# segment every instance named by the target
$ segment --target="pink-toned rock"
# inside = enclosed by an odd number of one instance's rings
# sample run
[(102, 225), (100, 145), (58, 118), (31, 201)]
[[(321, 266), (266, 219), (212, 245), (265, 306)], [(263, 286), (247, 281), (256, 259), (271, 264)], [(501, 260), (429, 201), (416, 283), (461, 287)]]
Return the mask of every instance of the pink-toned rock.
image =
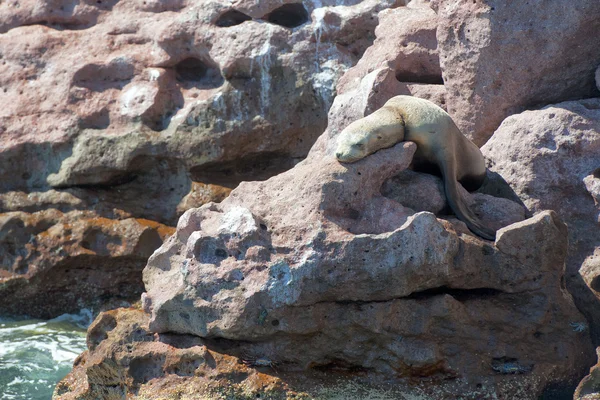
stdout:
[[(82, 215), (81, 230), (93, 219), (110, 221), (108, 225), (120, 226), (136, 219), (146, 219), (173, 226), (186, 209), (222, 199), (242, 180), (262, 180), (290, 168), (305, 156), (315, 139), (325, 128), (328, 109), (334, 97), (338, 78), (372, 45), (379, 12), (388, 8), (405, 6), (406, 0), (363, 0), (306, 2), (241, 0), (233, 4), (210, 0), (199, 4), (187, 0), (151, 1), (84, 0), (75, 2), (25, 0), (0, 4), (0, 172), (0, 214), (22, 212), (34, 215), (54, 215), (48, 226), (60, 225), (64, 215)], [(124, 256), (108, 252), (92, 265), (75, 250), (54, 260), (46, 248), (18, 240), (13, 250), (33, 266), (43, 262), (52, 272), (67, 264), (83, 283), (86, 270), (94, 280), (106, 273), (107, 282)], [(148, 247), (143, 254), (125, 252), (132, 261), (108, 292), (97, 282), (102, 293), (116, 295), (118, 284), (128, 287), (122, 291), (127, 298), (142, 290), (136, 273), (153, 249)], [(30, 283), (28, 291), (33, 309), (48, 292), (42, 285)], [(33, 310), (33, 315), (55, 314), (61, 306), (76, 307), (77, 301), (56, 301), (51, 310)], [(81, 304), (88, 304), (96, 289), (85, 295), (85, 284), (66, 297), (84, 293)], [(134, 242), (134, 236), (118, 231), (117, 238)], [(72, 284), (57, 281), (58, 285), (64, 290)], [(26, 312), (10, 305), (10, 312)], [(64, 246), (59, 238), (53, 249)], [(12, 273), (16, 266), (2, 266)], [(40, 260), (28, 259), (38, 253)], [(161, 240), (151, 242), (157, 248)]]
[(593, 40), (588, 40), (600, 30), (600, 3), (595, 0), (580, 1), (574, 4), (558, 0), (512, 3), (503, 1), (441, 0), (432, 0), (431, 4), (438, 14), (438, 48), (447, 94), (448, 110), (461, 130), (478, 145), (484, 144), (507, 116), (530, 107), (567, 100), (594, 96), (599, 93), (594, 84), (594, 71), (600, 63), (600, 55)]
[(76, 312), (85, 307), (98, 309), (109, 304), (113, 307), (136, 299), (142, 289), (139, 274), (149, 256), (173, 230), (155, 222), (138, 219), (113, 220), (99, 217), (93, 212), (72, 211), (64, 214), (54, 208), (29, 214), (24, 212), (12, 212), (0, 214), (0, 296), (4, 299), (0, 304), (0, 315), (28, 315), (32, 317), (51, 318), (66, 312)]
[(600, 249), (600, 212), (598, 175), (600, 161), (600, 99), (589, 99), (562, 103), (534, 111), (528, 111), (507, 118), (482, 150), (489, 162), (489, 166), (506, 180), (529, 209), (536, 213), (546, 209), (555, 210), (566, 222), (569, 227), (569, 253), (566, 265), (566, 284), (576, 303), (591, 323), (593, 336), (597, 338), (600, 327), (600, 316), (597, 311), (600, 304), (598, 277), (600, 273), (599, 253)]
[[(416, 211), (427, 211), (441, 216), (449, 207), (445, 197), (443, 185), (441, 178), (428, 174), (416, 172), (409, 170), (404, 170), (399, 174), (385, 181), (381, 189), (382, 194)], [(471, 194), (461, 187), (461, 194), (466, 203), (473, 211), (475, 215), (487, 225), (496, 230), (522, 220), (526, 219), (526, 211), (523, 206), (508, 199), (491, 196), (483, 193), (475, 193)], [(466, 233), (469, 231), (465, 224), (456, 219), (452, 219), (453, 223), (461, 226), (456, 228)]]
[(361, 1), (282, 4), (278, 1), (241, 1), (234, 6), (215, 1), (204, 2), (202, 7), (186, 1), (152, 2), (130, 1), (87, 2), (69, 6), (56, 2), (42, 4), (32, 0), (2, 5), (4, 35), (0, 40), (2, 49), (0, 126), (2, 170), (18, 171), (4, 177), (0, 189), (5, 190), (91, 185), (115, 185), (123, 175), (138, 174), (137, 161), (140, 157), (155, 161), (176, 160), (188, 171), (212, 163), (225, 162), (275, 153), (289, 157), (303, 157), (326, 124), (326, 112), (333, 99), (337, 80), (356, 60), (372, 42), (378, 12), (389, 7), (403, 5), (403, 1)]
[(437, 26), (437, 16), (427, 3), (413, 1), (406, 6), (382, 11), (379, 15), (379, 24), (375, 31), (376, 38), (372, 46), (367, 49), (364, 55), (355, 66), (349, 69), (340, 80), (337, 92), (342, 93), (349, 90), (345, 87), (356, 87), (359, 81), (369, 73), (377, 69), (390, 69), (399, 82), (426, 83), (442, 84), (442, 75), (437, 50), (436, 30)]
[[(309, 373), (314, 367), (375, 370), (378, 377), (415, 376), (463, 377), (470, 382), (485, 380), (491, 383), (491, 393), (504, 393), (502, 387), (505, 377), (516, 371), (523, 376), (518, 381), (532, 385), (525, 398), (538, 398), (552, 383), (572, 384), (588, 366), (591, 347), (588, 335), (574, 332), (570, 323), (584, 320), (560, 284), (567, 250), (566, 227), (552, 211), (501, 229), (496, 243), (484, 241), (427, 212), (416, 212), (380, 194), (383, 181), (408, 167), (417, 145), (408, 142), (380, 151), (356, 163), (340, 165), (333, 155), (340, 119), (329, 118), (332, 124), (317, 142), (306, 159), (290, 170), (263, 182), (242, 183), (221, 204), (211, 204), (186, 212), (179, 221), (177, 233), (152, 255), (144, 272), (146, 291), (142, 299), (145, 310), (151, 314), (149, 329), (159, 333), (171, 332), (230, 343), (226, 351), (242, 358), (244, 352), (277, 361), (281, 370)], [(353, 110), (341, 95), (332, 110)], [(493, 203), (489, 196), (481, 195), (474, 200)], [(506, 205), (498, 205), (497, 214), (506, 213)], [(558, 352), (547, 352), (551, 342)]]

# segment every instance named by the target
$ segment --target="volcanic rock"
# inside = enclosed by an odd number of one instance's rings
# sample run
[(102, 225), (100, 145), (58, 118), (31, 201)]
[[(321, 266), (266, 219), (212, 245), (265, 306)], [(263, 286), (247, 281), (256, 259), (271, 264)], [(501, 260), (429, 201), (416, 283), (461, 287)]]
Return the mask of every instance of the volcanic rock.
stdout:
[(570, 100), (598, 96), (598, 91), (594, 83), (594, 72), (600, 63), (600, 54), (594, 41), (590, 41), (600, 30), (600, 3), (595, 0), (579, 1), (573, 4), (558, 0), (511, 3), (501, 0), (481, 1), (463, 0), (432, 0), (431, 5), (438, 14), (437, 38), (440, 61), (447, 93), (448, 110), (463, 133), (470, 137), (478, 145), (483, 145), (507, 116), (528, 108)]
[(366, 75), (374, 70), (382, 68), (391, 69), (397, 81), (409, 83), (424, 83), (443, 84), (437, 49), (436, 31), (437, 27), (437, 15), (430, 7), (428, 3), (413, 1), (406, 7), (384, 10), (379, 15), (379, 24), (375, 30), (376, 39), (356, 65), (348, 70), (340, 80), (338, 84), (338, 92), (346, 92), (345, 86), (354, 87)]
[(147, 259), (173, 229), (152, 221), (140, 219), (113, 220), (100, 217), (93, 212), (72, 211), (67, 213), (52, 209), (32, 213), (12, 212), (0, 214), (0, 278), (0, 315), (27, 315), (40, 318), (52, 318), (66, 312), (76, 312), (86, 307), (98, 310), (102, 308), (120, 306), (136, 300), (143, 288), (140, 273)]
[(540, 110), (528, 111), (507, 118), (481, 151), (489, 161), (489, 168), (500, 174), (531, 211), (536, 212), (547, 209), (552, 209), (563, 218), (569, 227), (569, 250), (566, 265), (566, 284), (578, 307), (592, 324), (592, 332), (596, 340), (600, 340), (600, 316), (597, 311), (600, 306), (600, 217), (600, 177), (600, 98), (549, 105)]
[[(95, 304), (97, 299), (138, 297), (142, 290), (139, 271), (165, 235), (148, 237), (150, 230), (167, 230), (162, 224), (174, 226), (184, 210), (213, 201), (221, 201), (241, 180), (262, 180), (294, 166), (306, 153), (327, 124), (327, 111), (335, 95), (336, 81), (372, 44), (380, 10), (406, 5), (404, 0), (356, 0), (295, 3), (276, 1), (241, 1), (231, 4), (218, 1), (192, 2), (184, 0), (82, 1), (26, 1), (1, 3), (0, 14), (0, 214), (8, 223), (0, 250), (0, 275), (14, 282), (2, 289), (7, 295), (20, 292), (4, 304), (0, 312), (48, 316)], [(85, 247), (87, 232), (97, 232), (109, 242), (96, 244), (100, 252)], [(28, 240), (50, 229), (64, 236), (52, 236), (52, 243)], [(64, 224), (73, 227), (75, 233), (62, 232)], [(138, 241), (144, 242), (141, 252), (133, 248)]]
[[(342, 119), (330, 118), (330, 128), (320, 137), (307, 158), (291, 170), (263, 182), (242, 183), (221, 204), (211, 204), (186, 212), (179, 221), (177, 231), (150, 259), (144, 271), (144, 309), (151, 314), (149, 329), (154, 332), (199, 336), (215, 343), (227, 343), (226, 352), (242, 358), (244, 352), (276, 361), (282, 370), (304, 372), (317, 368), (374, 371), (381, 376), (461, 378), (490, 380), (494, 393), (512, 393), (501, 384), (508, 374), (517, 373), (531, 386), (528, 398), (535, 398), (550, 387), (573, 385), (587, 365), (591, 347), (587, 334), (575, 332), (570, 324), (584, 321), (560, 283), (564, 266), (567, 229), (554, 212), (541, 212), (533, 218), (499, 229), (495, 244), (471, 235), (461, 222), (439, 220), (430, 212), (416, 212), (379, 193), (384, 181), (409, 167), (416, 146), (409, 141), (381, 151), (353, 164), (339, 164), (333, 154)], [(521, 206), (497, 208), (509, 215)], [(483, 195), (483, 202), (509, 201)], [(331, 109), (353, 110), (339, 103)], [(335, 101), (342, 104), (346, 98), (340, 95)], [(549, 342), (557, 351), (548, 353)]]

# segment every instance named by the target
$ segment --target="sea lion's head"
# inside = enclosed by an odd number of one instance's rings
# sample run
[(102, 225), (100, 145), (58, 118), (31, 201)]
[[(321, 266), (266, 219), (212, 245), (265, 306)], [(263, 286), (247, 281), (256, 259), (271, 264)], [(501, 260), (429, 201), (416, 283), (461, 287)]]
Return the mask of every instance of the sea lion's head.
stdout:
[(339, 135), (337, 147), (335, 154), (338, 160), (341, 162), (351, 163), (359, 160), (381, 149), (390, 147), (403, 140), (404, 132), (402, 119), (396, 115), (390, 116), (376, 112), (364, 118), (355, 121), (346, 127)]

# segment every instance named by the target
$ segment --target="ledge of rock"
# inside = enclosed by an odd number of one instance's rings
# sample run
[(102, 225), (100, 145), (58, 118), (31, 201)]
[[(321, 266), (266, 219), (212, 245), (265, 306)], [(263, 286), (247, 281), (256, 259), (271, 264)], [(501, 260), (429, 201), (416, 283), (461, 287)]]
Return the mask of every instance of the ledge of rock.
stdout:
[(0, 214), (0, 271), (0, 315), (27, 315), (40, 318), (52, 318), (67, 312), (76, 312), (86, 307), (98, 310), (102, 308), (120, 306), (136, 300), (143, 289), (140, 273), (147, 259), (169, 234), (173, 234), (173, 229), (152, 221), (132, 218), (121, 220), (103, 218), (91, 211), (73, 211), (64, 213), (54, 208), (33, 213), (13, 212)]

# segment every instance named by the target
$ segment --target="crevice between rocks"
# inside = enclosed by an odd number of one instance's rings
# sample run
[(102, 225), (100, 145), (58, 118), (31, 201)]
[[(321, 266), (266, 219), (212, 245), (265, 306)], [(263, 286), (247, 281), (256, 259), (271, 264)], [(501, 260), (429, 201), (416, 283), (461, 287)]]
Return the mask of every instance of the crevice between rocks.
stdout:
[(423, 300), (442, 295), (449, 295), (460, 302), (476, 299), (489, 298), (508, 293), (499, 289), (489, 288), (475, 288), (471, 289), (453, 288), (444, 286), (427, 289), (420, 291), (414, 292), (406, 296), (395, 297), (381, 300), (345, 300), (331, 301), (327, 300), (314, 303), (313, 305), (318, 304), (326, 304), (331, 303), (341, 305), (355, 305), (360, 306), (375, 303), (385, 303), (397, 300)]

